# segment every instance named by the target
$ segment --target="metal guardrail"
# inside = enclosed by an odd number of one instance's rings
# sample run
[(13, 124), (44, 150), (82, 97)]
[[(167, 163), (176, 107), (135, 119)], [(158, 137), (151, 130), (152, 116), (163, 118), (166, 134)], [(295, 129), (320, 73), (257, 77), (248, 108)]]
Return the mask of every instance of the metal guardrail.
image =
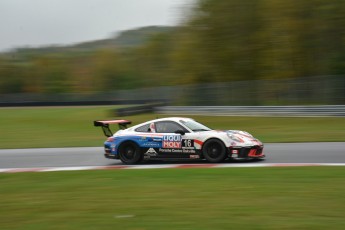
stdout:
[(172, 106), (156, 107), (155, 111), (156, 113), (165, 114), (188, 115), (205, 115), (228, 116), (269, 116), (292, 117), (306, 117), (329, 116), (338, 116), (345, 117), (345, 105), (325, 105), (321, 106)]
[(50, 104), (50, 105), (93, 104), (126, 104), (137, 104), (161, 102), (167, 102), (171, 105), (190, 106), (245, 106), (268, 105), (272, 104), (284, 106), (287, 105), (345, 105), (345, 75), (340, 75), (326, 76), (303, 77), (294, 79), (279, 79), (244, 81), (236, 81), (217, 83), (210, 83), (184, 85), (151, 87), (145, 88), (117, 90), (113, 91), (81, 93), (64, 93), (52, 94), (40, 93), (0, 94), (0, 106), (37, 106)]
[(156, 107), (166, 105), (166, 103), (162, 102), (160, 103), (156, 103), (146, 104), (135, 106), (130, 106), (128, 107), (115, 109), (114, 112), (116, 116), (125, 116), (141, 114), (146, 113), (150, 113), (154, 112)]

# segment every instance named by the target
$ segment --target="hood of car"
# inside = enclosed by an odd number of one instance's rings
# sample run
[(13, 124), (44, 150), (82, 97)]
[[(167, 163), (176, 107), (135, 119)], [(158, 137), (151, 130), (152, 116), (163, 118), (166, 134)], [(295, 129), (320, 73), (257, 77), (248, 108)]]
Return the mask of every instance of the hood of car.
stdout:
[(235, 145), (235, 143), (241, 144), (258, 145), (262, 145), (262, 142), (257, 139), (254, 137), (249, 133), (245, 131), (237, 130), (228, 130), (224, 131), (230, 139), (234, 141), (233, 145)]
[(247, 132), (239, 130), (213, 130), (209, 131), (201, 132), (206, 136), (211, 136), (218, 137), (222, 136), (224, 141), (224, 139), (228, 140), (231, 145), (234, 146), (248, 146), (259, 145), (259, 146), (263, 145), (262, 142), (257, 139)]

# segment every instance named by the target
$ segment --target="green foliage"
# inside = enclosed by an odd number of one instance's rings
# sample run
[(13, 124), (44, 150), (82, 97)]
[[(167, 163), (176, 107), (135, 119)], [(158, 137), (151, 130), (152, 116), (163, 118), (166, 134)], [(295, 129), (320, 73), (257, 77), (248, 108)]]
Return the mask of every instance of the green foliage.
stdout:
[[(335, 62), (344, 63), (343, 55), (345, 46), (344, 47), (345, 6), (343, 1), (336, 0), (326, 1), (313, 0), (291, 1), (273, 1), (269, 0), (253, 1), (244, 1), (202, 0), (196, 7), (188, 25), (187, 36), (193, 42), (181, 47), (181, 52), (188, 56), (191, 50), (195, 52), (197, 69), (194, 73), (196, 79), (203, 79), (202, 74), (210, 81), (224, 81), (268, 78), (272, 79), (324, 75), (336, 73), (332, 66)], [(345, 74), (338, 68), (337, 74)], [(185, 69), (189, 68), (187, 63)], [(190, 49), (190, 45), (195, 47)]]
[(273, 0), (198, 0), (180, 27), (146, 27), (122, 32), (119, 36), (107, 39), (83, 43), (67, 47), (25, 48), (3, 55), (0, 61), (0, 93), (16, 93), (20, 92), (51, 93), (69, 92), (74, 93), (87, 93), (157, 86), (250, 80), (296, 78), (325, 75), (345, 75), (345, 0), (305, 0), (295, 1)]
[(5, 93), (18, 93), (22, 92), (23, 88), (23, 79), (25, 79), (25, 73), (24, 75), (25, 67), (17, 68), (16, 64), (5, 62), (7, 61), (1, 61), (0, 59), (0, 92)]

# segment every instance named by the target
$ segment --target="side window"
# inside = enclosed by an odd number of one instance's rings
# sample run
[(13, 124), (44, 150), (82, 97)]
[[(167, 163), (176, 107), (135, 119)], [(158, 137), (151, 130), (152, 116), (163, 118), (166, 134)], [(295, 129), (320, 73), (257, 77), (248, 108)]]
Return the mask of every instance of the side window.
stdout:
[(182, 130), (186, 132), (189, 132), (186, 129), (177, 123), (172, 121), (163, 121), (155, 123), (156, 127), (156, 132), (159, 133), (174, 133), (178, 130)]
[(146, 124), (144, 125), (139, 127), (134, 130), (137, 132), (150, 132), (150, 124)]

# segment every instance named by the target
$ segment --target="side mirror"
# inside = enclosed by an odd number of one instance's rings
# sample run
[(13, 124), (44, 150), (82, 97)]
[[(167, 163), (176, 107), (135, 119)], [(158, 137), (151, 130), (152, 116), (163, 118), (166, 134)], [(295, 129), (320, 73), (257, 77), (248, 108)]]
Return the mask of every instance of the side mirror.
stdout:
[(177, 130), (176, 129), (175, 134), (185, 135), (185, 132), (182, 130)]

